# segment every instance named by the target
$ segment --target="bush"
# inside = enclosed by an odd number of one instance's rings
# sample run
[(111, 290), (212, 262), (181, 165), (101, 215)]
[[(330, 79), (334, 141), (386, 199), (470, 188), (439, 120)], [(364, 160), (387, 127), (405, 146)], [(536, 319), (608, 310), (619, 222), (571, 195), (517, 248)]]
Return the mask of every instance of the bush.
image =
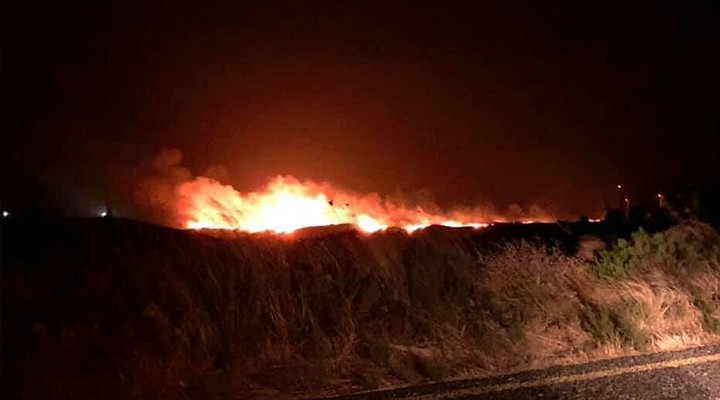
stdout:
[(619, 240), (616, 246), (601, 253), (601, 260), (592, 267), (598, 276), (607, 280), (615, 281), (632, 277), (657, 275), (659, 270), (668, 276), (669, 280), (661, 283), (661, 287), (678, 286), (677, 290), (688, 294), (693, 306), (701, 312), (704, 329), (709, 332), (720, 332), (720, 266), (720, 234), (710, 226), (699, 222), (686, 222), (662, 232), (649, 234), (641, 229), (633, 233), (630, 241)]
[(600, 261), (592, 268), (598, 276), (605, 278), (615, 278), (628, 276), (636, 270), (645, 266), (657, 266), (669, 272), (678, 273), (687, 272), (688, 269), (704, 269), (708, 267), (717, 269), (720, 264), (720, 235), (709, 226), (701, 223), (694, 222), (682, 224), (671, 228), (666, 231), (649, 234), (641, 228), (632, 234), (630, 240), (620, 239), (611, 249), (602, 251)]

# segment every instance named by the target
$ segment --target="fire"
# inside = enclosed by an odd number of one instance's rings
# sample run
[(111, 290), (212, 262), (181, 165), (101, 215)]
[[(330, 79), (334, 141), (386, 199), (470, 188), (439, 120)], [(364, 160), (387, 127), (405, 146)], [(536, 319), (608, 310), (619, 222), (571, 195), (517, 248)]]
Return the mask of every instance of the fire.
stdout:
[(317, 184), (311, 181), (301, 182), (291, 176), (275, 178), (259, 191), (243, 194), (237, 191), (233, 187), (205, 177), (200, 177), (178, 184), (175, 189), (178, 199), (177, 210), (181, 225), (190, 229), (230, 229), (251, 232), (271, 231), (277, 233), (289, 233), (304, 227), (344, 224), (352, 224), (362, 231), (370, 233), (393, 227), (399, 227), (411, 232), (434, 224), (455, 227), (470, 227), (479, 228), (487, 226), (492, 222), (487, 216), (477, 212), (455, 212), (447, 215), (428, 213), (421, 208), (399, 205), (383, 199), (376, 195), (362, 195), (336, 190), (327, 184)]
[(385, 229), (389, 226), (378, 221), (371, 216), (363, 214), (358, 217), (357, 222), (357, 226), (362, 230), (366, 232), (373, 232)]

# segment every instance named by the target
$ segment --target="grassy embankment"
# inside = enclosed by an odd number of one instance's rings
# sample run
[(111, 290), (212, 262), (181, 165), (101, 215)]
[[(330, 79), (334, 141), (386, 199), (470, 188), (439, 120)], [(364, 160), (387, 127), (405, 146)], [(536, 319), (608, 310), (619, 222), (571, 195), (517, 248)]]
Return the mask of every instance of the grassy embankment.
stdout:
[(368, 236), (349, 230), (287, 239), (266, 235), (206, 235), (120, 221), (109, 224), (87, 221), (38, 229), (2, 228), (3, 395), (37, 398), (53, 393), (55, 398), (229, 398), (320, 393), (324, 390), (361, 390), (588, 360), (631, 352), (680, 348), (716, 340), (720, 334), (720, 235), (705, 224), (684, 223), (657, 234), (638, 232), (590, 261), (573, 256), (571, 236), (561, 248), (531, 240), (498, 241), (473, 230), (430, 229), (411, 235), (392, 231)]

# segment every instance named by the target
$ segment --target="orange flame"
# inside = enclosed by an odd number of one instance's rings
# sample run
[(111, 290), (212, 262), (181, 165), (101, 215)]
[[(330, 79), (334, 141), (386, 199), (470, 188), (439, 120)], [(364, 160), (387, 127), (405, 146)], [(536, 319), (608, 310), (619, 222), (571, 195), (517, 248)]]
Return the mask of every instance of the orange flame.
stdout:
[[(301, 182), (292, 177), (276, 177), (260, 191), (242, 194), (229, 185), (224, 185), (215, 180), (203, 177), (179, 184), (176, 188), (178, 199), (177, 210), (183, 226), (190, 229), (233, 229), (250, 232), (272, 231), (278, 233), (289, 233), (304, 227), (346, 224), (351, 224), (365, 232), (374, 232), (398, 226), (410, 232), (436, 224), (454, 227), (467, 227), (482, 228), (494, 221), (478, 212), (456, 212), (448, 214), (428, 214), (421, 207), (407, 208), (381, 199), (376, 195), (359, 195), (336, 190), (326, 184), (320, 185), (310, 181)], [(534, 220), (524, 220), (521, 222), (534, 222)]]

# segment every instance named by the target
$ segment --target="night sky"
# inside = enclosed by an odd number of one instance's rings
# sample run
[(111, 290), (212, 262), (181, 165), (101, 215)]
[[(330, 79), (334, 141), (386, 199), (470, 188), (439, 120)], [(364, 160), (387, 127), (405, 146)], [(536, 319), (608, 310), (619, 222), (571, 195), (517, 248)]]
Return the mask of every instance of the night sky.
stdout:
[(441, 205), (490, 201), (497, 205), (537, 203), (567, 213), (595, 212), (616, 199), (614, 185), (621, 181), (638, 200), (688, 184), (711, 186), (720, 181), (718, 118), (720, 87), (717, 1), (685, 1), (666, 6), (653, 2), (571, 2), (567, 4), (494, 2), (279, 2), (137, 2), (52, 2), (21, 2), (4, 3), (2, 14), (2, 196), (6, 205), (41, 196), (59, 208), (80, 212), (102, 200), (107, 191), (117, 204), (127, 201), (136, 170), (164, 148), (179, 148), (185, 156), (185, 165), (198, 174), (211, 165), (224, 165), (234, 186), (242, 191), (255, 189), (272, 176), (286, 174), (328, 182), (354, 191), (388, 193), (430, 190)]

